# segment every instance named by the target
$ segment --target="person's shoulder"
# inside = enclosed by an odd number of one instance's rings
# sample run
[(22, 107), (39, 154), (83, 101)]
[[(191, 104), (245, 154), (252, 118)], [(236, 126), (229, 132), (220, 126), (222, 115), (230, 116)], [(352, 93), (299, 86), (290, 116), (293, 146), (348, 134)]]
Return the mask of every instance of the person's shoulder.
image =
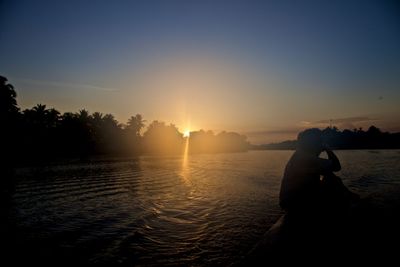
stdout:
[(318, 157), (314, 155), (308, 154), (310, 153), (299, 152), (295, 152), (293, 155), (293, 160), (300, 161), (314, 161), (318, 159)]
[(293, 170), (297, 172), (299, 169), (310, 168), (315, 165), (316, 158), (314, 158), (314, 159), (305, 153), (297, 152), (295, 152), (292, 156), (288, 162), (285, 168), (293, 171)]

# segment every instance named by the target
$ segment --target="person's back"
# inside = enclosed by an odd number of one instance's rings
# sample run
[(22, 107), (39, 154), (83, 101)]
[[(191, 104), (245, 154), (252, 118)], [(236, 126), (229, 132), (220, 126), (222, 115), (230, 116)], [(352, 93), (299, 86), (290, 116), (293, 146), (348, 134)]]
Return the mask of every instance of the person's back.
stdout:
[[(339, 171), (341, 167), (339, 161), (332, 151), (326, 148), (322, 145), (321, 132), (319, 129), (309, 129), (300, 133), (298, 137), (298, 146), (296, 151), (287, 164), (282, 181), (280, 193), (280, 204), (283, 209), (288, 212), (302, 212), (315, 210), (320, 204), (321, 190), (321, 175), (329, 174), (335, 171)], [(320, 153), (324, 150), (328, 153), (328, 159), (319, 158)]]
[(320, 177), (319, 173), (317, 173), (313, 167), (315, 160), (309, 156), (299, 152), (295, 152), (287, 164), (281, 186), (280, 195), (280, 206), (287, 211), (295, 209), (306, 208), (311, 208), (318, 196), (319, 191)]

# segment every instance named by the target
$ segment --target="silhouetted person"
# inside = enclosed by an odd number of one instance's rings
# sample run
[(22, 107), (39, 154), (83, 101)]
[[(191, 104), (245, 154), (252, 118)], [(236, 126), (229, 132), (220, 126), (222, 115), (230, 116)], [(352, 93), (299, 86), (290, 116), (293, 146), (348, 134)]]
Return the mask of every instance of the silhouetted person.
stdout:
[[(298, 134), (297, 145), (297, 149), (290, 159), (286, 166), (280, 192), (280, 206), (289, 214), (297, 214), (302, 216), (315, 215), (322, 212), (328, 211), (340, 210), (349, 202), (351, 198), (357, 198), (354, 194), (349, 191), (343, 184), (340, 178), (333, 174), (341, 169), (340, 162), (336, 156), (322, 141), (322, 131), (314, 128), (306, 130)], [(328, 159), (318, 157), (324, 151), (328, 154)]]

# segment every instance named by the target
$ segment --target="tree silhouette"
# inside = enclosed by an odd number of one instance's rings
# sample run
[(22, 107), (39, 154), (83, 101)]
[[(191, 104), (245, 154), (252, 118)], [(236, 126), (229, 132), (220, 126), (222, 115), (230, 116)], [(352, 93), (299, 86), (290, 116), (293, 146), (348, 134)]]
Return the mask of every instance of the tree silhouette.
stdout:
[(43, 117), (46, 112), (46, 105), (38, 104), (31, 109), (38, 114), (42, 115)]
[(177, 127), (173, 124), (167, 125), (163, 122), (155, 120), (148, 127), (146, 131), (143, 135), (144, 142), (145, 148), (148, 152), (155, 153), (181, 153), (183, 150), (184, 139), (183, 138), (183, 134), (179, 132)]
[(79, 110), (79, 111), (77, 115), (79, 120), (83, 122), (84, 123), (85, 123), (89, 124), (90, 122), (90, 117), (89, 113), (86, 109), (83, 109)]
[(141, 133), (141, 130), (144, 128), (146, 120), (144, 120), (141, 114), (136, 114), (135, 116), (131, 116), (128, 121), (127, 124), (126, 129), (131, 132), (137, 137), (140, 137)]
[(18, 113), (19, 109), (17, 105), (17, 101), (16, 99), (17, 95), (16, 92), (11, 84), (9, 84), (7, 78), (0, 76), (0, 113), (1, 119), (5, 119), (5, 118), (15, 114)]
[[(383, 132), (378, 128), (374, 126), (370, 126), (366, 132), (361, 128), (352, 130), (344, 129), (343, 131), (339, 131), (336, 127), (328, 127), (322, 131), (322, 137), (324, 142), (334, 149), (377, 149), (400, 148), (400, 133), (393, 133)], [(285, 141), (280, 143), (257, 146), (252, 146), (256, 149), (296, 149), (296, 141), (292, 140), (293, 141)]]
[(103, 119), (103, 114), (99, 112), (94, 112), (92, 115), (92, 120), (94, 125), (100, 125)]
[(226, 132), (224, 131), (216, 135), (211, 131), (207, 131), (201, 130), (199, 131), (191, 132), (190, 139), (190, 149), (189, 149), (191, 153), (199, 153), (222, 152), (234, 152), (245, 151), (249, 148), (249, 144), (246, 139), (248, 137), (232, 132)]
[(60, 112), (53, 108), (47, 110), (46, 117), (47, 122), (46, 123), (48, 128), (55, 128), (59, 125), (61, 117), (60, 114)]
[[(19, 145), (18, 141), (20, 132), (18, 128), (19, 120), (19, 110), (16, 99), (17, 95), (16, 92), (11, 84), (9, 84), (7, 78), (0, 76), (0, 123), (1, 127), (0, 134), (0, 166), (2, 166), (2, 171), (6, 176), (11, 175), (16, 156), (19, 149)], [(8, 187), (8, 185), (3, 185), (2, 180), (0, 186)]]

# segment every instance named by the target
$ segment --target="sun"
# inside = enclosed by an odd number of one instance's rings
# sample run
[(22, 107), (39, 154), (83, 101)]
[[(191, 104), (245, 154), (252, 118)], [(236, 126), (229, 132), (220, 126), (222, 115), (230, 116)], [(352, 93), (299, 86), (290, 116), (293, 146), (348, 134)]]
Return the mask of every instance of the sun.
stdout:
[(185, 130), (183, 133), (183, 137), (190, 137), (190, 130)]

